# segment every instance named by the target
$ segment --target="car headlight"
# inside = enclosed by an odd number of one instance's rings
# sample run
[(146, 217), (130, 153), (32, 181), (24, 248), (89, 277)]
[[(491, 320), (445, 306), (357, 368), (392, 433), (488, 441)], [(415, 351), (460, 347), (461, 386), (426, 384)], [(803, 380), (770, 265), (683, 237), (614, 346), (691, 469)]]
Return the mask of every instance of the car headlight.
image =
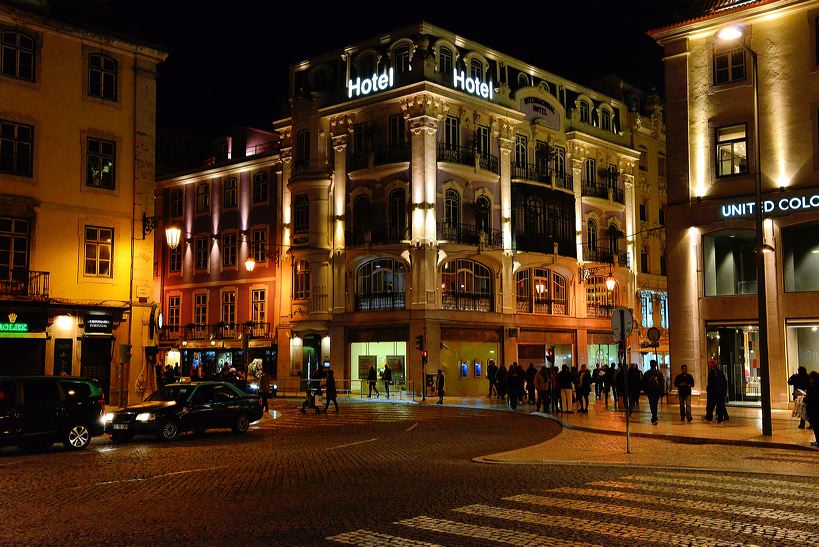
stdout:
[(254, 391), (259, 389), (259, 385), (255, 383), (251, 383), (249, 386), (250, 390), (252, 390)]
[(151, 421), (155, 419), (155, 415), (152, 413), (141, 413), (136, 416), (136, 421), (144, 422)]
[(103, 425), (110, 423), (113, 421), (114, 415), (113, 413), (106, 413), (100, 419)]
[(277, 391), (278, 390), (278, 386), (275, 384), (274, 383), (272, 387), (274, 391)]

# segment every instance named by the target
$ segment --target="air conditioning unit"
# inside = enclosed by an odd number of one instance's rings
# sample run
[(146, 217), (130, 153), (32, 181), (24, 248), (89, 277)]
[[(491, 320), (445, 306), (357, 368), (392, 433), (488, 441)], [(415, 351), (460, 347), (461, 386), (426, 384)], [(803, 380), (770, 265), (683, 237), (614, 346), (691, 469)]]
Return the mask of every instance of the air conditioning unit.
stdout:
[(514, 336), (514, 338), (518, 337), (520, 329), (517, 327), (508, 327), (507, 330), (508, 337), (513, 338)]

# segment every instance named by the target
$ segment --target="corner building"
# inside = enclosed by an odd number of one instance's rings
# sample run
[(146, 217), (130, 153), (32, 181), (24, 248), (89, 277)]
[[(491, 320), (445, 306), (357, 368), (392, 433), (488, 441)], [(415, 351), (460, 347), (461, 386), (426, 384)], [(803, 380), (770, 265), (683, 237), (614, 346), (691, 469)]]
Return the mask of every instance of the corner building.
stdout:
[[(650, 33), (665, 49), (666, 95), (669, 152), (668, 231), (671, 344), (675, 374), (680, 364), (687, 364), (700, 387), (705, 387), (708, 360), (717, 362), (727, 375), (729, 401), (756, 403), (760, 402), (758, 291), (764, 291), (767, 307), (768, 347), (772, 406), (783, 408), (789, 403), (791, 388), (786, 381), (800, 366), (819, 371), (819, 210), (819, 41), (819, 1), (715, 1), (702, 3), (683, 21)], [(764, 254), (765, 285), (759, 287), (755, 263), (757, 246), (754, 214), (756, 174), (760, 173), (764, 210), (763, 233)], [(731, 27), (736, 35), (733, 41), (719, 40), (718, 32)]]
[[(440, 367), (445, 372), (448, 394), (477, 395), (487, 393), (486, 370), (490, 362), (541, 366), (553, 350), (557, 366), (616, 361), (616, 350), (609, 319), (614, 306), (634, 307), (637, 280), (634, 268), (635, 178), (641, 153), (633, 147), (631, 130), (640, 114), (618, 99), (584, 87), (432, 25), (422, 23), (297, 63), (290, 72), (291, 116), (275, 123), (282, 145), (281, 313), (278, 319), (278, 379), (304, 377), (318, 364), (334, 367), (338, 379), (355, 392), (365, 385), (368, 368), (391, 366), (395, 388), (420, 393)], [(430, 361), (424, 372), (416, 343), (421, 336)], [(610, 272), (618, 284), (612, 292), (603, 284)], [(630, 342), (639, 347), (636, 331)]]

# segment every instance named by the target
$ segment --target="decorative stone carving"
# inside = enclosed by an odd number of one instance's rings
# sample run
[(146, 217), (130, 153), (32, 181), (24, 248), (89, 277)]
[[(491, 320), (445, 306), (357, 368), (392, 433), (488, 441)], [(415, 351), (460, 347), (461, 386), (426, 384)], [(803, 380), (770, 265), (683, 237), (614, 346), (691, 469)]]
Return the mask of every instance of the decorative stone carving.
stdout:
[(332, 117), (329, 122), (330, 128), (330, 134), (334, 137), (350, 133), (354, 130), (355, 120), (354, 114), (344, 114)]
[(420, 116), (409, 119), (409, 129), (412, 134), (420, 134), (424, 132), (430, 135), (436, 134), (438, 127), (439, 119), (431, 116)]

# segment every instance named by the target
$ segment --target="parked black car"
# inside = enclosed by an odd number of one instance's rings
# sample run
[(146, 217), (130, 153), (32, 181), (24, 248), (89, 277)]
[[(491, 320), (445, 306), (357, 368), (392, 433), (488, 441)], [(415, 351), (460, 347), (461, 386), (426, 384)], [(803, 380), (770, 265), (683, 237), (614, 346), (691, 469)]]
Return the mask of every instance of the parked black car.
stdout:
[(221, 428), (230, 428), (236, 433), (245, 433), (249, 428), (250, 423), (259, 420), (263, 414), (262, 400), (259, 396), (247, 395), (229, 382), (203, 382), (170, 384), (153, 393), (143, 403), (127, 407), (114, 413), (111, 421), (106, 426), (106, 432), (111, 433), (113, 441), (128, 441), (138, 434), (151, 434), (162, 440), (172, 440), (182, 431), (191, 431), (201, 435), (206, 429)]
[(25, 449), (47, 449), (57, 442), (62, 442), (67, 448), (76, 450), (86, 448), (94, 436), (102, 435), (104, 431), (103, 417), (105, 413), (105, 403), (101, 387), (95, 380), (73, 377), (33, 376), (19, 377), (0, 377), (0, 445), (15, 445)]

